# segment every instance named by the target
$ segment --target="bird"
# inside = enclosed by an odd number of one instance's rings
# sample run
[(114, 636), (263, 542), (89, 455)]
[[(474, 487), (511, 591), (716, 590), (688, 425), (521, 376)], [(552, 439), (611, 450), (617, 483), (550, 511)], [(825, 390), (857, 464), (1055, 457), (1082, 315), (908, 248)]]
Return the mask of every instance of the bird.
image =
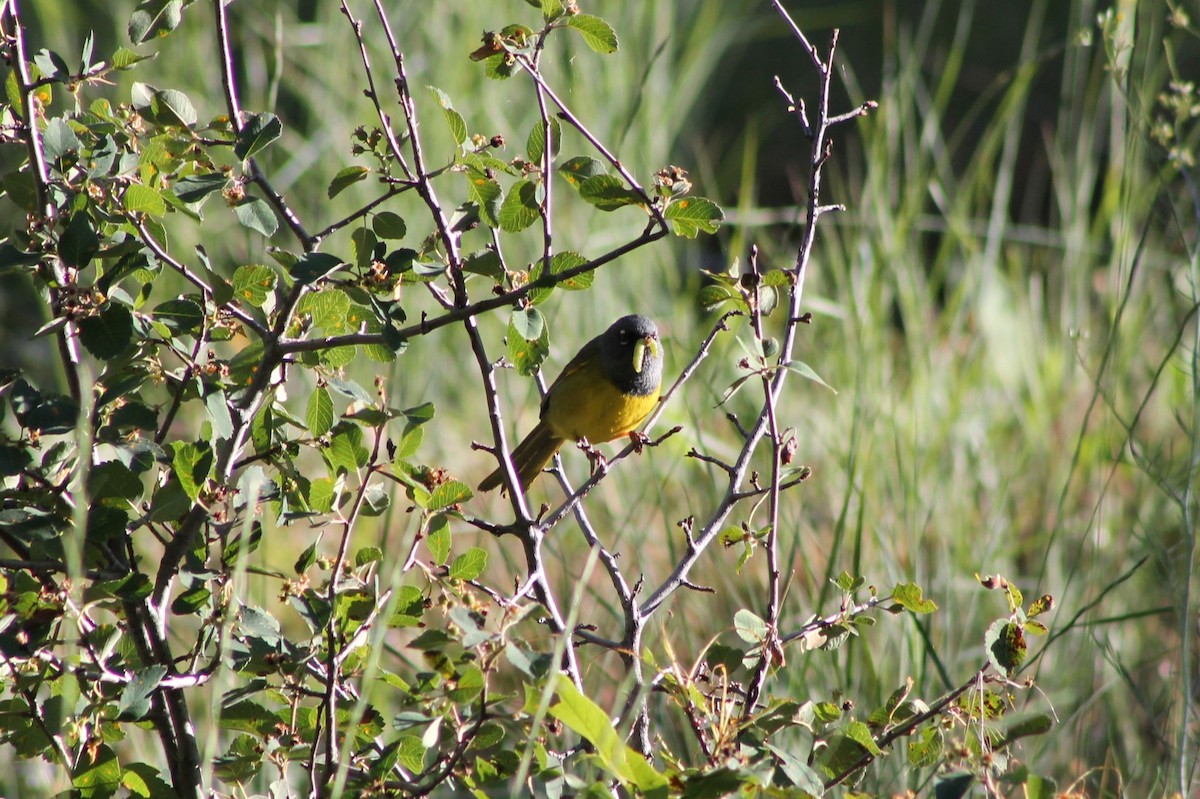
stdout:
[[(566, 440), (595, 443), (610, 441), (632, 432), (654, 409), (660, 394), (663, 360), (662, 346), (656, 324), (645, 315), (631, 314), (620, 318), (605, 331), (585, 344), (567, 364), (547, 392), (541, 404), (540, 421), (512, 452), (512, 461), (523, 488), (527, 489)], [(505, 478), (502, 465), (478, 483), (479, 490), (485, 492), (501, 486)]]

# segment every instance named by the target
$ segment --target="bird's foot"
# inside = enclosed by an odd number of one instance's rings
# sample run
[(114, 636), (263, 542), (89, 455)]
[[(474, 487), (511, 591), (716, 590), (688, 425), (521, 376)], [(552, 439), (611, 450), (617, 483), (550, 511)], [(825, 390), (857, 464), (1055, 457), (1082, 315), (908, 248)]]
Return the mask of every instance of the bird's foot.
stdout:
[(641, 454), (644, 447), (651, 443), (651, 438), (641, 431), (636, 430), (629, 432), (629, 438), (636, 453)]
[(590, 466), (590, 473), (593, 474), (599, 471), (607, 468), (607, 461), (602, 452), (585, 438), (580, 438), (577, 443), (579, 448), (585, 455), (588, 459)]

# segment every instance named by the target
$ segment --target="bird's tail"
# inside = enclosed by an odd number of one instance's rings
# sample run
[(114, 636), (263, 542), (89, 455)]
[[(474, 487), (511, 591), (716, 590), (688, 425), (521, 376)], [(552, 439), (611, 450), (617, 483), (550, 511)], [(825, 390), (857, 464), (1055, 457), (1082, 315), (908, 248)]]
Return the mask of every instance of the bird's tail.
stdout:
[[(527, 489), (548, 463), (565, 441), (556, 435), (545, 421), (541, 421), (521, 442), (512, 453), (512, 459), (523, 487)], [(503, 484), (503, 468), (498, 468), (480, 482), (478, 487), (480, 491), (489, 491)]]

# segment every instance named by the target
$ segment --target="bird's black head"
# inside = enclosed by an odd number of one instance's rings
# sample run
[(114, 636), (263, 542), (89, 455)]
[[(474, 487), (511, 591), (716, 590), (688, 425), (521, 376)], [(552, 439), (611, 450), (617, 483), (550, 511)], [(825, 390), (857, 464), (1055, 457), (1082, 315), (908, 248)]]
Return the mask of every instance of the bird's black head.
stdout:
[(638, 395), (648, 395), (658, 389), (661, 381), (663, 358), (662, 348), (657, 328), (652, 320), (642, 315), (628, 315), (617, 320), (601, 337), (601, 355), (606, 373), (614, 383), (626, 393)]

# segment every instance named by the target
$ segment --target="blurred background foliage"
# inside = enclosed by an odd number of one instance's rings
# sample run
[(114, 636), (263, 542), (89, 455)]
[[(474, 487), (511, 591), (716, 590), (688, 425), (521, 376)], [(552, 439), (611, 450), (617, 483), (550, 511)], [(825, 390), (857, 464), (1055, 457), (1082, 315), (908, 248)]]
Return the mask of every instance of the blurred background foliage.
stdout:
[[(796, 695), (877, 704), (912, 675), (915, 695), (932, 699), (981, 665), (984, 629), (1005, 610), (1001, 597), (980, 590), (974, 573), (1001, 573), (1031, 596), (1049, 591), (1059, 604), (1028, 671), (1039, 687), (1018, 699), (1051, 707), (1059, 722), (1051, 733), (1026, 743), (1021, 757), (1065, 784), (1082, 777), (1093, 795), (1157, 795), (1185, 785), (1197, 749), (1195, 499), (1197, 452), (1197, 211), (1188, 178), (1198, 43), (1179, 2), (1020, 0), (1005, 4), (859, 0), (791, 4), (798, 24), (824, 51), (831, 27), (842, 29), (836, 112), (874, 98), (880, 109), (837, 133), (824, 202), (844, 203), (846, 212), (824, 216), (805, 296), (815, 319), (796, 352), (839, 391), (793, 385), (784, 413), (814, 474), (784, 507), (789, 574), (784, 629), (834, 607), (829, 577), (845, 570), (882, 586), (914, 579), (939, 603), (940, 613), (881, 624), (836, 652), (795, 655), (778, 677)], [(774, 83), (775, 74), (795, 97), (813, 96), (813, 70), (769, 4), (721, 0), (594, 3), (620, 35), (621, 52), (603, 60), (571, 37), (557, 37), (543, 65), (549, 82), (642, 181), (668, 162), (689, 169), (698, 194), (716, 199), (730, 218), (718, 236), (656, 245), (599, 272), (592, 292), (558, 292), (544, 309), (552, 329), (550, 376), (585, 339), (624, 312), (647, 312), (663, 327), (669, 375), (685, 364), (714, 318), (697, 307), (701, 268), (723, 269), (755, 243), (769, 266), (790, 264), (801, 232), (806, 141)], [(363, 183), (330, 201), (325, 190), (335, 172), (352, 163), (352, 131), (375, 123), (350, 27), (331, 1), (244, 2), (230, 6), (243, 105), (280, 116), (285, 137), (259, 156), (265, 171), (311, 230), (331, 223), (372, 195)], [(751, 400), (715, 409), (743, 351), (727, 337), (659, 423), (685, 425), (684, 433), (615, 472), (589, 510), (603, 538), (656, 583), (685, 544), (675, 522), (707, 504), (717, 480), (683, 453), (694, 443), (718, 454), (728, 433), (724, 410), (747, 411)], [(537, 117), (527, 88), (487, 80), (469, 55), (485, 31), (537, 16), (525, 3), (392, 2), (389, 7), (414, 85), (434, 84), (449, 94), (472, 132), (521, 144)], [(450, 329), (424, 339), (389, 367), (394, 406), (436, 402), (421, 457), (474, 484), (494, 463), (468, 443), (488, 437), (481, 390), (471, 382), (463, 341)], [(689, 664), (740, 607), (757, 607), (767, 577), (760, 557), (736, 574), (737, 550), (713, 551), (692, 578), (717, 594), (679, 603), (664, 621), (654, 655)], [(203, 118), (225, 113), (210, 15), (190, 12), (149, 63), (125, 77), (187, 92)], [(75, 55), (90, 30), (104, 53), (123, 43), (132, 2), (25, 0), (31, 46)], [(0, 364), (27, 368), (46, 386), (54, 384), (49, 338), (29, 339), (45, 319), (30, 286), (9, 281), (0, 294)], [(202, 240), (215, 264), (266, 263), (256, 238), (216, 207), (202, 225), (171, 227), (176, 252)], [(638, 214), (560, 210), (556, 246), (588, 254), (641, 229)], [(513, 426), (525, 430), (537, 414), (534, 384), (511, 374), (501, 383)], [(565, 596), (570, 595), (587, 547), (566, 528), (552, 547)], [(433, 164), (450, 156), (450, 141), (431, 95), (417, 97)], [(309, 538), (274, 536), (257, 554), (265, 565), (286, 569)], [(920, 788), (898, 757), (872, 772), (880, 792)], [(511, 541), (481, 538), (499, 575), (521, 564)], [(378, 542), (398, 548), (411, 532), (401, 511), (377, 527)], [(390, 63), (383, 36), (366, 25), (374, 63)], [(599, 576), (592, 577), (596, 613), (612, 600)], [(0, 198), (4, 232), (22, 222), (6, 198)], [(482, 321), (498, 350), (506, 318)], [(272, 586), (257, 584), (255, 601), (276, 604)], [(367, 385), (377, 364), (348, 366)], [(321, 249), (349, 252), (345, 231)], [(584, 475), (583, 457), (569, 451), (568, 470)], [(99, 92), (127, 102), (128, 83)], [(568, 133), (563, 156), (584, 150)], [(372, 19), (366, 3), (351, 3), (358, 17)], [(294, 385), (300, 416), (307, 387)], [(391, 209), (409, 218), (408, 196)], [(532, 493), (558, 491), (543, 479)]]

